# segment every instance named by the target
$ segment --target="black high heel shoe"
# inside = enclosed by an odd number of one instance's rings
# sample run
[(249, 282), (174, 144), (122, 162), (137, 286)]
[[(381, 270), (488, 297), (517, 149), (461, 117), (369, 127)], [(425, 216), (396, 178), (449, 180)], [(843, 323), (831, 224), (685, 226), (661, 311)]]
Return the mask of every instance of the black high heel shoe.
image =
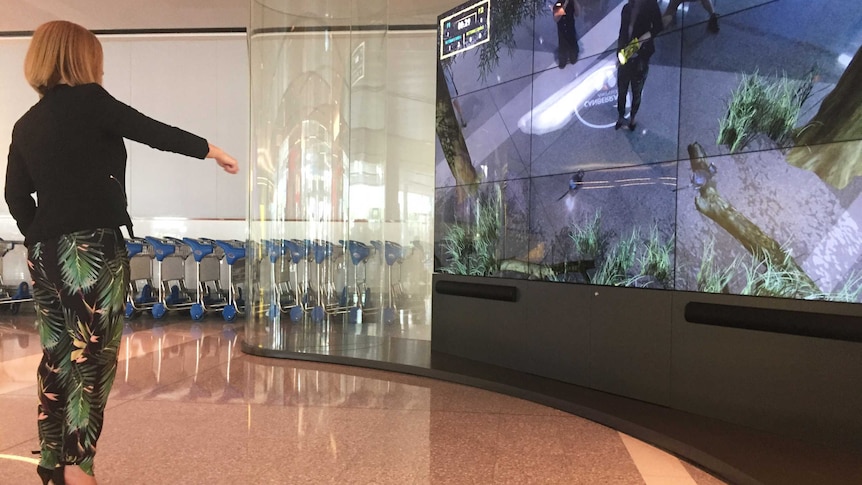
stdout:
[(37, 472), (42, 481), (42, 485), (47, 485), (50, 483), (54, 485), (65, 485), (64, 474), (64, 467), (62, 466), (51, 469), (45, 468), (37, 465)]
[(48, 485), (50, 481), (53, 476), (53, 470), (48, 469), (37, 465), (37, 472), (42, 481), (42, 485)]

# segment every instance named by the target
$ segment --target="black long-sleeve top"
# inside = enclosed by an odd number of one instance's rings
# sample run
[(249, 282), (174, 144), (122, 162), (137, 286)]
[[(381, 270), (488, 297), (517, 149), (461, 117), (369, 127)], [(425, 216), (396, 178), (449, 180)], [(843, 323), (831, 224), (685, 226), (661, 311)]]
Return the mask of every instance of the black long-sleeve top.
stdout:
[(663, 27), (660, 9), (656, 0), (633, 0), (624, 5), (621, 14), (620, 34), (618, 40), (618, 49), (623, 49), (633, 38), (643, 36), (647, 31), (651, 32), (651, 39), (644, 43), (638, 51), (638, 56), (642, 56), (648, 60), (655, 51), (654, 38), (659, 34)]
[(114, 98), (100, 84), (87, 84), (77, 86), (59, 85), (45, 94), (14, 126), (6, 174), (5, 197), (11, 213), (25, 238), (25, 245), (81, 230), (126, 226), (131, 229), (131, 220), (126, 208), (125, 175), (127, 155), (123, 138), (134, 140), (158, 149), (202, 159), (208, 154), (208, 142), (203, 138), (152, 119)]

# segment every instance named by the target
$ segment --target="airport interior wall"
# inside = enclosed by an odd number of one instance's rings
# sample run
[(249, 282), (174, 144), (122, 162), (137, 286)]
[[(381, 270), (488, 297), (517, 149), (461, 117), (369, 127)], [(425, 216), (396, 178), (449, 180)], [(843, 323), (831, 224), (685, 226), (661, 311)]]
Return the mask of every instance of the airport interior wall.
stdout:
[[(147, 115), (205, 137), (235, 156), (242, 163), (239, 177), (225, 175), (210, 161), (193, 160), (127, 141), (128, 160), (127, 181), (130, 211), (137, 236), (202, 237), (245, 240), (249, 237), (249, 188), (267, 184), (248, 180), (258, 163), (266, 163), (257, 150), (251, 154), (249, 141), (250, 91), (248, 38), (245, 32), (224, 33), (212, 28), (210, 33), (111, 32), (98, 35), (105, 49), (105, 87), (111, 94)], [(366, 88), (372, 73), (356, 89), (366, 91), (361, 102), (357, 93), (355, 103), (366, 127), (358, 127), (357, 132), (386, 125), (384, 136), (369, 148), (354, 145), (357, 160), (343, 174), (351, 181), (350, 202), (353, 236), (374, 233), (375, 237), (409, 245), (416, 240), (430, 248), (432, 243), (433, 203), (433, 55), (434, 33), (426, 26), (387, 34), (396, 39), (389, 48), (369, 54), (369, 69), (391, 65), (391, 73), (374, 72), (393, 81), (386, 90)], [(4, 172), (13, 123), (39, 98), (23, 79), (23, 61), (30, 37), (21, 35), (0, 37), (0, 107), (0, 167)], [(422, 258), (412, 258), (403, 268), (409, 292), (430, 292), (430, 265)], [(29, 280), (23, 246), (17, 246), (4, 258), (3, 279), (7, 285)], [(294, 238), (321, 236), (310, 224), (293, 215), (279, 222), (279, 237)], [(4, 201), (0, 201), (0, 238), (10, 241), (22, 239)], [(346, 225), (338, 224), (339, 231), (324, 235), (336, 242), (347, 238)], [(385, 274), (378, 264), (372, 272), (377, 295)], [(335, 32), (333, 43), (343, 45), (345, 36)], [(187, 281), (194, 281), (193, 265), (187, 265)], [(381, 148), (387, 160), (372, 159)], [(276, 72), (276, 64), (266, 64), (266, 69)], [(255, 199), (254, 215), (261, 213)]]
[[(200, 135), (225, 149), (244, 163), (248, 152), (248, 59), (245, 33), (221, 33), (217, 34), (116, 34), (100, 35), (105, 57), (104, 87), (115, 97), (151, 117)], [(246, 239), (246, 183), (238, 178), (222, 173), (211, 160), (203, 161), (161, 151), (127, 140), (128, 161), (126, 183), (130, 211), (137, 236), (209, 237), (219, 239)], [(0, 37), (0, 120), (0, 170), (5, 171), (12, 128), (17, 119), (38, 100), (38, 95), (26, 82), (23, 75), (23, 63), (30, 37)], [(3, 280), (7, 285), (29, 280), (24, 246), (16, 246), (3, 260)], [(0, 238), (9, 241), (21, 241), (22, 237), (10, 215), (4, 200), (0, 202)]]

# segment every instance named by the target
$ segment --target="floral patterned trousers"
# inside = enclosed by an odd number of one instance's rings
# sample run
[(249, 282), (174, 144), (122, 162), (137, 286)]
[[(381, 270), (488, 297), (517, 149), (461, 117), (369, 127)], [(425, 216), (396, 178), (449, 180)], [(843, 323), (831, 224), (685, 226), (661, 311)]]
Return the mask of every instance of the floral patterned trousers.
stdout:
[(67, 234), (53, 240), (31, 244), (28, 253), (28, 263), (33, 282), (33, 291), (43, 355), (38, 371), (38, 426), (41, 454), (40, 466), (51, 469), (64, 464), (77, 465), (92, 476), (96, 443), (101, 433), (104, 411), (117, 369), (118, 351), (123, 328), (124, 306), (129, 279), (129, 262), (123, 237), (118, 229), (96, 229)]

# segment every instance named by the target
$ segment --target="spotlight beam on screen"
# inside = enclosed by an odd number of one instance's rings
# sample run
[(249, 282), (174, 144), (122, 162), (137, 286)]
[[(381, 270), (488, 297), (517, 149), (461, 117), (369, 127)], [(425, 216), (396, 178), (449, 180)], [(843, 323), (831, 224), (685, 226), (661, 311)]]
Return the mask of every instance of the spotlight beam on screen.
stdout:
[[(615, 54), (599, 61), (586, 72), (553, 94), (520, 118), (518, 122), (519, 129), (526, 134), (545, 134), (564, 128), (574, 115), (578, 115), (575, 109), (601, 89), (610, 70), (616, 70)], [(585, 53), (601, 53), (616, 46), (622, 9), (626, 2), (622, 2), (579, 39)], [(551, 68), (534, 79), (534, 84), (538, 84), (540, 77), (555, 79), (560, 76), (560, 71)], [(593, 125), (583, 122), (588, 126), (595, 128), (601, 128), (614, 125)]]
[[(579, 76), (573, 81), (547, 98), (518, 120), (518, 126), (521, 131), (527, 134), (545, 134), (564, 128), (573, 116), (577, 116), (577, 109), (602, 89), (609, 74), (613, 74), (616, 69), (615, 56), (609, 56), (592, 67), (586, 75)], [(602, 128), (613, 126), (613, 122), (607, 125), (594, 125), (581, 120), (586, 125), (593, 128)]]

